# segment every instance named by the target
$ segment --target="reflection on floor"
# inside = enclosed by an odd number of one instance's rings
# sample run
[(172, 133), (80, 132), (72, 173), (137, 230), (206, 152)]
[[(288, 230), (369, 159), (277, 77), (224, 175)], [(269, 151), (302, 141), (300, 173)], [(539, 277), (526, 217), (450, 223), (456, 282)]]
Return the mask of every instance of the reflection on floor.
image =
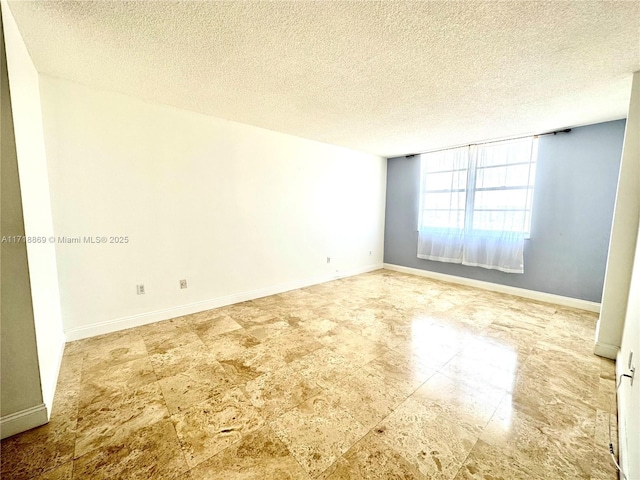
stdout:
[(609, 417), (610, 400), (614, 392), (614, 363), (592, 355), (596, 314), (387, 271), (387, 269), (73, 343), (67, 344), (50, 424), (1, 442), (2, 479), (271, 479), (299, 478), (360, 479), (617, 479), (607, 448), (609, 419), (615, 440), (616, 411)]

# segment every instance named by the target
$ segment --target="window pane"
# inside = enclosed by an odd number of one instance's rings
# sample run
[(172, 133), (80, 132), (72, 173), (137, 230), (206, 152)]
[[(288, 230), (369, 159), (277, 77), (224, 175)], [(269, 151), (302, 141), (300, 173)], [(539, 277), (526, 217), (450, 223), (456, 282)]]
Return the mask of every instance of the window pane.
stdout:
[(425, 189), (430, 191), (435, 190), (448, 190), (465, 189), (467, 181), (467, 170), (461, 171), (454, 171), (438, 173), (430, 173), (425, 176)]
[(422, 227), (431, 228), (451, 228), (462, 229), (464, 226), (464, 210), (425, 210), (423, 213), (423, 223)]
[(510, 186), (523, 186), (528, 185), (530, 181), (533, 182), (533, 178), (530, 178), (529, 171), (530, 168), (529, 163), (509, 166), (478, 169), (476, 177), (476, 187), (480, 188)]
[(506, 231), (520, 231), (529, 233), (530, 223), (537, 150), (537, 139), (532, 137), (477, 146), (476, 175), (474, 198), (474, 208), (471, 227), (475, 230)]
[(526, 138), (501, 142), (485, 144), (477, 146), (477, 166), (481, 167), (493, 165), (513, 164), (515, 163), (530, 162), (532, 157), (532, 142), (535, 140), (531, 137)]
[(422, 156), (422, 169), (424, 173), (429, 173), (462, 169), (466, 169), (468, 166), (468, 147), (459, 148), (446, 150), (424, 154)]
[(493, 211), (475, 211), (473, 219), (473, 230), (500, 231), (513, 231), (518, 232), (523, 231), (527, 215), (527, 211), (507, 211), (495, 210)]
[(423, 206), (424, 209), (449, 209), (453, 210), (460, 209), (464, 210), (465, 206), (466, 196), (465, 192), (451, 193), (447, 192), (445, 193), (427, 193), (424, 195)]
[(421, 156), (422, 183), (421, 228), (453, 228), (460, 229), (464, 227), (467, 181), (467, 172), (469, 161), (469, 147), (463, 147), (425, 154)]
[(474, 209), (519, 209), (524, 210), (527, 206), (527, 195), (528, 189), (516, 189), (512, 190), (500, 190), (478, 191), (475, 194)]

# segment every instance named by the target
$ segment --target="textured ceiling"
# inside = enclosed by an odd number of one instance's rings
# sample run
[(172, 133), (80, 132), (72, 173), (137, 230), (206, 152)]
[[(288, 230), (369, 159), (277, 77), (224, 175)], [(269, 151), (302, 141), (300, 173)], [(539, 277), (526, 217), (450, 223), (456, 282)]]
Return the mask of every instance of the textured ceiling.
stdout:
[(435, 148), (626, 117), (632, 71), (640, 69), (640, 2), (557, 2), (264, 2), (49, 1), (9, 3), (37, 69), (46, 74), (206, 114), (386, 156), (422, 151)]

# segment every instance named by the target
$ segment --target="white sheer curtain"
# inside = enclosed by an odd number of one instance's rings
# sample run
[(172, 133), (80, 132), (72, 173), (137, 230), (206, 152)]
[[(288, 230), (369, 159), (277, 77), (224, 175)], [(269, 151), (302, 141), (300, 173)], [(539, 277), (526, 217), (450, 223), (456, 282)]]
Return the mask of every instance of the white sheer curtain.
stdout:
[(463, 258), (464, 229), (466, 198), (466, 191), (469, 157), (469, 147), (445, 150), (428, 154), (428, 162), (423, 155), (421, 167), (421, 217), (419, 223), (418, 250), (418, 257), (424, 259), (456, 263), (461, 263)]
[(529, 138), (472, 146), (423, 155), (421, 178), (421, 216), (419, 221), (418, 258), (476, 266), (512, 273), (524, 273), (524, 239), (529, 227), (535, 169), (535, 139)]

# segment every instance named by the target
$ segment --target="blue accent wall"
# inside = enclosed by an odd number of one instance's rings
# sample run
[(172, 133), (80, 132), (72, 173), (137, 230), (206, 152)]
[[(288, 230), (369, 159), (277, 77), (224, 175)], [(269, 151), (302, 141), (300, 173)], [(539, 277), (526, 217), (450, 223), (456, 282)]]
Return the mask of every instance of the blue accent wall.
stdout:
[(531, 238), (525, 241), (524, 260), (524, 274), (511, 274), (475, 267), (417, 259), (417, 232), (420, 162), (419, 156), (411, 158), (401, 157), (388, 159), (385, 236), (384, 241), (384, 262), (409, 267), (597, 302), (601, 301), (612, 220), (624, 134), (625, 119), (575, 128), (569, 133), (541, 136), (539, 140), (537, 172), (532, 215)]

